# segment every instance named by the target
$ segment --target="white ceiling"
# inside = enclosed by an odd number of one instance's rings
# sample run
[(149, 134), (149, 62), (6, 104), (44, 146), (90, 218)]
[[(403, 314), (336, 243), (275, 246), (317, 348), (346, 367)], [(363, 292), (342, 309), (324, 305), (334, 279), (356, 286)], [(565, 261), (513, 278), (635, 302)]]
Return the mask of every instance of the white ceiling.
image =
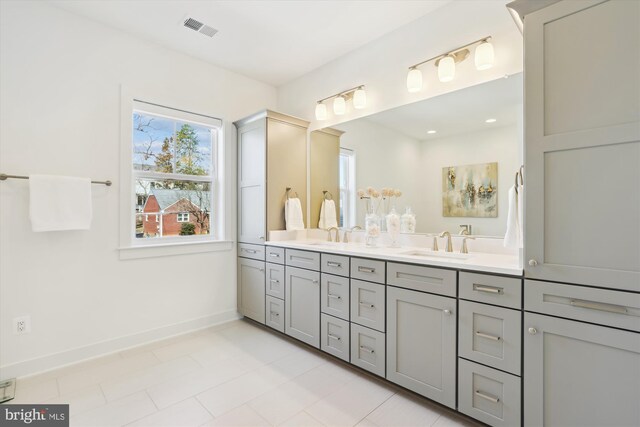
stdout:
[[(331, 1), (273, 1), (135, 0), (52, 0), (51, 4), (201, 59), (211, 63), (276, 86), (286, 83), (313, 70), (442, 6), (451, 0)], [(188, 15), (217, 29), (219, 33), (210, 38), (186, 28), (181, 24)]]
[[(521, 72), (508, 78), (503, 78), (396, 108), (366, 117), (361, 120), (367, 120), (392, 129), (418, 140), (427, 140), (474, 132), (495, 127), (515, 124), (523, 101), (523, 77)], [(497, 119), (495, 123), (488, 124), (484, 121), (491, 118)], [(437, 130), (436, 134), (428, 134), (427, 130)]]

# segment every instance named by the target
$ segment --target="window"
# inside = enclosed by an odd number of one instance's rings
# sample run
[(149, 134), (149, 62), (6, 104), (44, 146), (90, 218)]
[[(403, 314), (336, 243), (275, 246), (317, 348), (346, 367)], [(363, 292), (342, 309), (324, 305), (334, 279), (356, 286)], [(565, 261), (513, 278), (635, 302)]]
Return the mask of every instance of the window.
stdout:
[(340, 211), (339, 226), (349, 228), (356, 225), (356, 200), (355, 177), (355, 152), (352, 150), (341, 148), (340, 153), (339, 169), (340, 181)]
[(132, 116), (132, 156), (131, 173), (135, 204), (130, 212), (134, 219), (132, 238), (133, 245), (210, 240), (218, 240), (219, 225), (218, 210), (214, 210), (216, 197), (218, 162), (218, 142), (221, 129), (221, 121), (211, 117), (190, 113), (135, 100)]

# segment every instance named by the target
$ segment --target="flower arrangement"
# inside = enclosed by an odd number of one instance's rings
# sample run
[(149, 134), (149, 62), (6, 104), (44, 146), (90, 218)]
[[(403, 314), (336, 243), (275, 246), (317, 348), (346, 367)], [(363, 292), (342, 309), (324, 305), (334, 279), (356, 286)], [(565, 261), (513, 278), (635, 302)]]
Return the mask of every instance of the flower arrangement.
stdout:
[(383, 208), (383, 213), (388, 211), (389, 205), (394, 205), (394, 198), (396, 199), (402, 196), (402, 192), (398, 189), (388, 188), (387, 187), (383, 188), (379, 191), (372, 187), (367, 187), (367, 190), (359, 189), (357, 193), (359, 198), (366, 201), (366, 213), (378, 213), (381, 207)]

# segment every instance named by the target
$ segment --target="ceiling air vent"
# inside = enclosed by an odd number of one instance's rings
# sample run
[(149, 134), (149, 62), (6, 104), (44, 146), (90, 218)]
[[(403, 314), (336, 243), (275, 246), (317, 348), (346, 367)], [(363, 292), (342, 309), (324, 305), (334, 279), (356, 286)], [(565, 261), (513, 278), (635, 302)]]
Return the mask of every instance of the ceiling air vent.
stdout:
[(193, 18), (189, 17), (184, 21), (183, 25), (188, 28), (198, 32), (209, 37), (213, 37), (218, 31), (212, 27), (209, 26)]

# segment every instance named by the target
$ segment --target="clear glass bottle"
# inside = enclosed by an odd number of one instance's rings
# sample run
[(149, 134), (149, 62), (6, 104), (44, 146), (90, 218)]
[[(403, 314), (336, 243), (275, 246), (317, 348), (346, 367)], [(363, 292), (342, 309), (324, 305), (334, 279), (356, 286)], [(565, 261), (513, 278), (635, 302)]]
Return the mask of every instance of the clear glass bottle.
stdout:
[(377, 242), (379, 237), (381, 233), (381, 223), (380, 218), (377, 214), (373, 213), (368, 213), (365, 217), (365, 242), (366, 246), (377, 246)]
[(405, 213), (401, 217), (400, 233), (415, 233), (416, 227), (416, 216), (412, 211), (410, 207), (407, 207)]
[(391, 240), (391, 244), (390, 246), (395, 248), (400, 246), (398, 242), (398, 237), (400, 232), (401, 224), (401, 219), (393, 206), (391, 210), (385, 217), (386, 221), (386, 230), (389, 235)]

